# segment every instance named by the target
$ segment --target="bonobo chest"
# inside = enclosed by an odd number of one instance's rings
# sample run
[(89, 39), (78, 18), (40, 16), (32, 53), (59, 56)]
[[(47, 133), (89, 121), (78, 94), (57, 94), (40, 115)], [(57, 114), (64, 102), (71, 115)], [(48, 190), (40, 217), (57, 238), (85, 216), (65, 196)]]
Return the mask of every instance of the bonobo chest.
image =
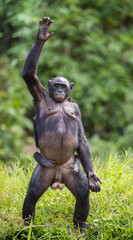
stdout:
[(67, 101), (67, 100), (62, 103), (59, 103), (51, 100), (46, 104), (45, 102), (41, 102), (38, 107), (38, 117), (43, 119), (44, 120), (48, 121), (48, 119), (54, 118), (52, 119), (63, 118), (63, 119), (68, 118), (74, 120), (76, 120), (76, 113), (74, 105), (76, 103), (70, 102)]
[(36, 110), (35, 125), (38, 138), (38, 139), (42, 139), (46, 141), (49, 139), (47, 138), (53, 138), (57, 137), (55, 141), (59, 141), (60, 138), (62, 142), (62, 137), (72, 137), (77, 139), (77, 137), (79, 130), (79, 125), (77, 119), (75, 107), (76, 104), (74, 102), (70, 102), (66, 99), (63, 103), (59, 103), (52, 100), (48, 95), (47, 97), (36, 106)]

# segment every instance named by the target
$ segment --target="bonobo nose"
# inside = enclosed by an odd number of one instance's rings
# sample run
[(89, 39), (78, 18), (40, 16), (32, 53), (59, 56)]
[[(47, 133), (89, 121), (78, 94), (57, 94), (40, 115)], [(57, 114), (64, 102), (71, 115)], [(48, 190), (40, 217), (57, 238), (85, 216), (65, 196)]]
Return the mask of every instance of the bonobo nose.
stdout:
[(58, 89), (58, 93), (63, 93), (62, 89)]

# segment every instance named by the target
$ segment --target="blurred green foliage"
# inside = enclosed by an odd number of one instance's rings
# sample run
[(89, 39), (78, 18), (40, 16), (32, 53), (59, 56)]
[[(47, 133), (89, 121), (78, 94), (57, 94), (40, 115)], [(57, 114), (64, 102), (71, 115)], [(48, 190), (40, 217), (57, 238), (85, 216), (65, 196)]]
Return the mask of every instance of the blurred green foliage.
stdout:
[(66, 77), (76, 85), (72, 96), (79, 105), (81, 110), (84, 125), (86, 133), (92, 144), (92, 149), (96, 153), (100, 153), (101, 149), (121, 148), (123, 147), (127, 148), (133, 145), (133, 113), (132, 109), (133, 103), (133, 83), (132, 79), (133, 71), (133, 7), (132, 0), (114, 0), (110, 1), (104, 0), (55, 0), (41, 1), (29, 0), (18, 1), (10, 0), (0, 0), (0, 19), (1, 23), (0, 28), (0, 50), (1, 54), (0, 61), (0, 125), (0, 154), (2, 158), (9, 158), (12, 153), (17, 154), (26, 140), (24, 138), (26, 129), (32, 130), (32, 124), (30, 120), (33, 116), (33, 106), (31, 98), (21, 77), (21, 74), (25, 59), (36, 38), (39, 19), (46, 15), (50, 17), (55, 21), (50, 30), (56, 33), (46, 44), (40, 60), (38, 75), (45, 87), (49, 79), (59, 75)]

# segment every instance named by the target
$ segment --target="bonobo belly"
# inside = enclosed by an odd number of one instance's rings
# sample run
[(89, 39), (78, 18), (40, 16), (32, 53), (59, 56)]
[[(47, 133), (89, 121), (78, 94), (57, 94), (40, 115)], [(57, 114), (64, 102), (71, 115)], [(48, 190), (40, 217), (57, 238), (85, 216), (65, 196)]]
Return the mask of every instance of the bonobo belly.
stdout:
[(68, 161), (72, 156), (77, 148), (78, 144), (78, 139), (76, 135), (74, 136), (70, 133), (62, 133), (56, 132), (55, 134), (53, 133), (47, 133), (40, 139), (39, 144), (40, 150), (42, 155), (44, 155), (47, 159), (56, 161), (55, 162), (55, 164), (62, 164)]
[[(42, 134), (42, 136), (39, 142), (39, 145), (42, 156), (43, 154), (47, 159), (51, 160), (54, 160), (56, 165), (60, 164), (59, 165), (64, 163), (68, 161), (71, 158), (78, 146), (78, 137), (76, 129), (73, 132), (68, 126), (66, 129), (66, 126), (64, 122), (60, 120), (56, 126), (53, 127), (55, 128), (51, 131), (49, 130), (45, 131), (45, 134)], [(71, 128), (74, 129), (74, 128), (75, 127)]]

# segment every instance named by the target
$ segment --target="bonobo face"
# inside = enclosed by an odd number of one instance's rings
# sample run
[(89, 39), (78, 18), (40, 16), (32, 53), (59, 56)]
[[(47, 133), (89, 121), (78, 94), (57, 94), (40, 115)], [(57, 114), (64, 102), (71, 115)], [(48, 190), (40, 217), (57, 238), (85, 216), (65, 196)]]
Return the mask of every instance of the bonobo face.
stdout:
[(73, 83), (70, 84), (66, 78), (62, 77), (57, 77), (52, 80), (49, 80), (48, 84), (48, 88), (51, 98), (52, 98), (58, 102), (63, 102), (68, 96), (72, 91), (73, 89)]

